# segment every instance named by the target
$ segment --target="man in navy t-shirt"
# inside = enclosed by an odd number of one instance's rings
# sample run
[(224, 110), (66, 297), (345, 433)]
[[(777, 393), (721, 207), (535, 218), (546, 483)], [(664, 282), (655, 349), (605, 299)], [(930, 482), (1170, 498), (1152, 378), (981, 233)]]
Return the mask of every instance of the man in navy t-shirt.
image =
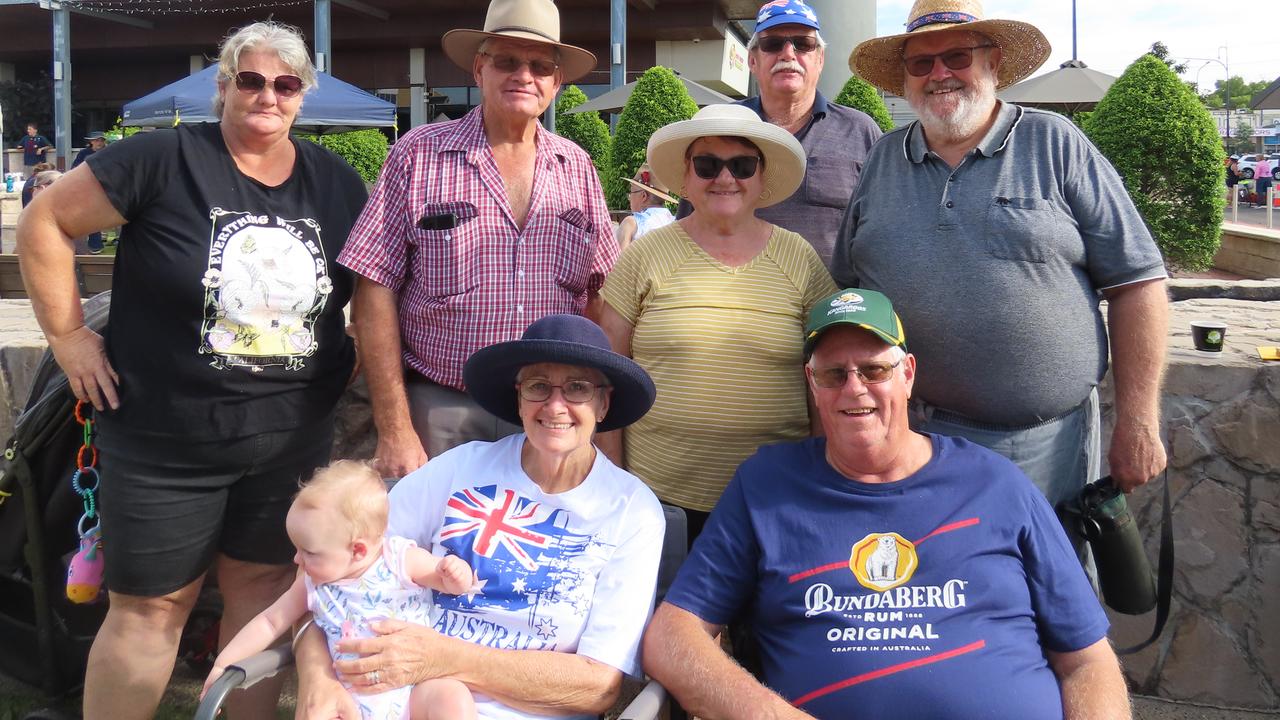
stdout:
[[(902, 325), (887, 298), (875, 291), (843, 290), (815, 305), (806, 327), (807, 374), (826, 437), (764, 447), (738, 469), (648, 629), (643, 646), (644, 667), (692, 714), (705, 717), (932, 718), (1017, 718), (1021, 720), (1130, 716), (1126, 688), (1106, 635), (1109, 624), (1048, 502), (1012, 462), (967, 440), (911, 432), (906, 415), (916, 371), (915, 358), (906, 353)], [(745, 611), (758, 637), (766, 687), (727, 657), (713, 637)]]
[(26, 134), (19, 143), (18, 147), (23, 150), (24, 174), (28, 177), (32, 175), (34, 166), (44, 160), (44, 153), (48, 150), (53, 149), (52, 144), (43, 136), (39, 134), (37, 126), (33, 123), (28, 123), (26, 127)]

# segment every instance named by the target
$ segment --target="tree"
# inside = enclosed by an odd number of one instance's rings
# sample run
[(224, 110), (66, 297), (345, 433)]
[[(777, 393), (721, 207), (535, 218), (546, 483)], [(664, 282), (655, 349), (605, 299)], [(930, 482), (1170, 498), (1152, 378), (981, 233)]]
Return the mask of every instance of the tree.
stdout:
[(1156, 41), (1152, 45), (1148, 53), (1156, 58), (1163, 63), (1176, 75), (1181, 75), (1187, 72), (1188, 65), (1186, 62), (1178, 63), (1171, 59), (1168, 47), (1162, 41)]
[(894, 123), (878, 91), (873, 86), (855, 75), (847, 81), (834, 101), (835, 103), (862, 111), (871, 117), (884, 133), (894, 129)]
[(697, 106), (673, 71), (665, 67), (655, 66), (646, 71), (638, 80), (620, 116), (610, 150), (609, 171), (606, 178), (606, 194), (610, 208), (627, 208), (627, 193), (629, 186), (624, 179), (632, 177), (639, 166), (645, 162), (647, 144), (650, 137), (657, 129), (671, 123), (691, 118), (697, 111)]
[(1230, 142), (1231, 150), (1238, 153), (1247, 153), (1254, 152), (1256, 148), (1253, 138), (1254, 129), (1250, 122), (1242, 120), (1237, 124), (1235, 132)]
[(3, 112), (4, 122), (5, 144), (16, 143), (25, 133), (25, 124), (34, 122), (42, 133), (47, 137), (55, 140), (52, 118), (52, 80), (47, 72), (42, 72), (32, 80), (17, 80), (10, 82), (0, 82), (0, 106)]
[(581, 89), (574, 85), (569, 85), (563, 89), (556, 101), (556, 133), (580, 146), (591, 158), (603, 183), (608, 166), (610, 138), (608, 127), (596, 112), (589, 112), (570, 114), (568, 111), (587, 101), (587, 97)]
[(1214, 121), (1207, 110), (1166, 63), (1152, 54), (1136, 60), (1116, 81), (1084, 124), (1085, 132), (1120, 173), (1127, 190), (1162, 251), (1168, 265), (1198, 270), (1209, 267), (1219, 245), (1223, 215), (1224, 173), (1224, 154)]
[(1215, 82), (1215, 88), (1213, 92), (1202, 96), (1202, 99), (1207, 106), (1213, 108), (1221, 108), (1225, 106), (1224, 97), (1229, 93), (1231, 101), (1231, 107), (1234, 109), (1247, 107), (1255, 94), (1265, 89), (1270, 84), (1263, 80), (1248, 84), (1239, 76), (1233, 76), (1226, 81), (1219, 80)]

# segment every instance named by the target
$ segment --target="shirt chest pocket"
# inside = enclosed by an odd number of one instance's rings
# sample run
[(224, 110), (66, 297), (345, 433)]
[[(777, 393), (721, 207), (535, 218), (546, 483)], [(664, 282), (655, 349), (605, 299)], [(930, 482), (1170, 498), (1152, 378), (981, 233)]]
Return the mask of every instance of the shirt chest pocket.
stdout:
[(413, 265), (416, 278), (430, 297), (440, 297), (461, 294), (475, 287), (479, 281), (478, 265), (481, 259), (481, 225), (475, 206), (467, 202), (426, 203), (410, 237), (414, 255)]
[(1027, 262), (1044, 263), (1054, 258), (1067, 233), (1078, 234), (1071, 220), (1050, 201), (1039, 198), (1013, 197), (996, 197), (988, 207), (985, 231), (983, 236), (987, 252), (995, 258)]
[(586, 291), (590, 278), (591, 260), (593, 252), (594, 226), (582, 211), (576, 207), (557, 212), (540, 213), (531, 220), (525, 235), (530, 239), (530, 249), (534, 255), (529, 261), (533, 263), (545, 263), (545, 267), (553, 276), (555, 283), (567, 291), (576, 295)]
[(839, 158), (815, 155), (808, 158), (804, 180), (805, 196), (809, 204), (829, 207), (844, 210), (850, 201), (854, 188), (855, 169), (850, 167), (854, 162), (848, 157)]

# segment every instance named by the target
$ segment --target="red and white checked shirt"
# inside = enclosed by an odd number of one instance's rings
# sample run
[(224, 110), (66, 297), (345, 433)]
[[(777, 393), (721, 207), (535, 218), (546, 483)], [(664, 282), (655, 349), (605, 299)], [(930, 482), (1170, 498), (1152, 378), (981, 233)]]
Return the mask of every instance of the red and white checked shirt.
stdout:
[(338, 260), (353, 271), (397, 292), (405, 365), (437, 383), (461, 389), (463, 363), (477, 348), (519, 338), (529, 324), (550, 313), (583, 313), (589, 293), (598, 291), (617, 258), (618, 249), (597, 174), (588, 155), (573, 143), (537, 127), (535, 167), (530, 207), (523, 232), (515, 224), (502, 178), (486, 138), (479, 106), (459, 120), (420, 126), (409, 131), (394, 145), (379, 179)]

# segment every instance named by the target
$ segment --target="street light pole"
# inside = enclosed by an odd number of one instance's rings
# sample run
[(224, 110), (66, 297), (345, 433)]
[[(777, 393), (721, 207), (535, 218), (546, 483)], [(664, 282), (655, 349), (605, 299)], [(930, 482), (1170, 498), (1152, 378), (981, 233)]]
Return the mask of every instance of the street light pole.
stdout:
[(1223, 86), (1223, 91), (1225, 103), (1226, 121), (1226, 136), (1228, 145), (1231, 141), (1231, 111), (1230, 78), (1226, 46), (1218, 46), (1219, 58), (1186, 57), (1181, 59), (1192, 61), (1200, 61), (1204, 63), (1197, 72), (1196, 79), (1196, 85), (1199, 90), (1198, 76), (1200, 71), (1210, 63), (1216, 63), (1222, 66), (1226, 75)]

